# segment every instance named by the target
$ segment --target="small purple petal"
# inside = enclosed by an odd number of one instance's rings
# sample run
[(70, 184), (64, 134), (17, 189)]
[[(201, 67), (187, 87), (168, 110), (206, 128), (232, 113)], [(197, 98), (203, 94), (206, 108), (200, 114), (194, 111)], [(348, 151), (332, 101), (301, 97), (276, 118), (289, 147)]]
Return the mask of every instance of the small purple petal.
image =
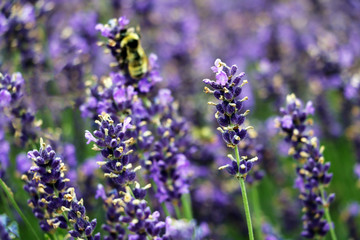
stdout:
[(85, 137), (88, 141), (87, 142), (88, 145), (91, 141), (96, 142), (97, 141), (95, 137), (87, 130), (85, 132)]
[(228, 80), (228, 78), (225, 72), (223, 71), (221, 71), (217, 73), (216, 76), (216, 83), (220, 84), (221, 86), (225, 86), (227, 84)]

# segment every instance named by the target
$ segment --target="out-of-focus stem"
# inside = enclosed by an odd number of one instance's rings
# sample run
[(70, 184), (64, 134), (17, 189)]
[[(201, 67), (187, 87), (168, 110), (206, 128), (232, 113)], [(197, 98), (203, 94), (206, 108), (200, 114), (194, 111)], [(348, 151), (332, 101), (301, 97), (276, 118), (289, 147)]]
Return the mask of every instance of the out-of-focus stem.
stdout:
[[(331, 218), (330, 211), (329, 213), (329, 208), (328, 206), (324, 206), (324, 208), (325, 216), (329, 225), (331, 237), (332, 240), (337, 240), (337, 239), (334, 228)], [(326, 202), (323, 186), (321, 186), (319, 187), (323, 203), (324, 202)]]
[[(162, 202), (161, 205), (166, 216), (171, 216), (169, 210), (168, 210), (166, 205), (165, 202)], [(151, 184), (153, 187), (156, 194), (157, 191), (157, 186), (154, 180), (151, 180)]]
[[(54, 240), (59, 240), (58, 236), (56, 234), (52, 235), (54, 236)], [(48, 234), (51, 235), (53, 234)]]
[(191, 220), (193, 219), (192, 209), (191, 198), (190, 193), (186, 193), (188, 194), (183, 194), (181, 198), (182, 203), (184, 211), (184, 212), (186, 219)]
[(57, 240), (57, 237), (54, 237), (54, 235), (50, 233), (45, 233), (45, 236), (48, 238), (46, 239)]
[[(252, 224), (249, 207), (247, 195), (246, 190), (245, 182), (243, 177), (239, 176), (238, 175), (239, 183), (240, 181), (242, 195), (246, 218), (249, 236), (249, 240), (254, 240), (254, 236), (253, 231)], [(236, 146), (235, 152), (238, 165), (240, 164), (240, 158), (239, 153), (238, 146)]]
[(256, 239), (261, 240), (263, 240), (263, 236), (261, 228), (261, 209), (259, 199), (257, 186), (253, 185), (250, 192), (251, 196), (251, 201), (253, 205), (253, 211), (255, 218), (253, 219), (255, 231)]
[(1, 201), (0, 203), (3, 204), (2, 207), (3, 205), (7, 216), (12, 218), (13, 219), (14, 217), (11, 211), (10, 212), (10, 207), (7, 200), (6, 201), (6, 196), (4, 195), (2, 191), (0, 191), (0, 197)]
[(164, 201), (162, 204), (161, 202), (161, 205), (166, 216), (171, 216), (171, 215), (168, 209), (167, 208), (166, 204), (165, 203)]
[(177, 203), (173, 203), (173, 205), (176, 215), (177, 219), (181, 219), (182, 217), (181, 216), (181, 212)]

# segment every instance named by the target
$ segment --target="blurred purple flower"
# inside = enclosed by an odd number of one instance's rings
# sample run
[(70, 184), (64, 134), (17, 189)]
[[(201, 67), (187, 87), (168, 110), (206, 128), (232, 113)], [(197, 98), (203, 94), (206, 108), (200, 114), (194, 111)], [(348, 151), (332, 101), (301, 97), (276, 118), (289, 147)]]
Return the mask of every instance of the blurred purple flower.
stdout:
[(1, 89), (0, 92), (0, 107), (5, 107), (9, 105), (11, 101), (11, 95), (7, 90), (3, 89)]
[(174, 99), (173, 98), (171, 94), (171, 91), (168, 89), (160, 89), (159, 92), (158, 96), (159, 98), (160, 104), (164, 106), (168, 105), (169, 103), (173, 102)]
[(98, 184), (97, 187), (95, 198), (96, 199), (100, 198), (105, 201), (107, 199), (106, 196), (105, 190), (103, 185), (102, 184)]
[(32, 161), (30, 160), (29, 159), (26, 154), (22, 153), (20, 154), (18, 154), (16, 158), (16, 163), (17, 171), (22, 174), (27, 172), (30, 168), (32, 165)]

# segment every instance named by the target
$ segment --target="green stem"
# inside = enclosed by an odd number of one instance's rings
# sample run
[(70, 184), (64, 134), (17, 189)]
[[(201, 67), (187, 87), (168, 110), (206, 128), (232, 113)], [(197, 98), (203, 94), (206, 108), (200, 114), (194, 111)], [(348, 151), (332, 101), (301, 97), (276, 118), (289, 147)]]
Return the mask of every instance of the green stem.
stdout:
[(174, 203), (173, 205), (176, 215), (177, 219), (181, 219), (181, 212), (177, 203)]
[(9, 218), (14, 219), (14, 217), (11, 211), (10, 212), (10, 207), (3, 192), (1, 190), (0, 193), (0, 197), (2, 206), (5, 208), (5, 211), (8, 217), (11, 217)]
[(181, 199), (185, 215), (186, 219), (191, 220), (193, 219), (192, 209), (191, 198), (190, 193), (186, 193), (188, 194), (183, 194), (181, 197)]
[(128, 188), (131, 196), (135, 199), (135, 197), (131, 188), (130, 187)]
[[(331, 218), (328, 205), (325, 205), (324, 208), (325, 216), (329, 225), (330, 229), (331, 239), (333, 240), (337, 240), (337, 239), (334, 228)], [(323, 186), (321, 186), (319, 187), (322, 199), (323, 202), (327, 202), (325, 198), (324, 190)]]
[(237, 145), (235, 151), (237, 163), (238, 167), (240, 163), (240, 158), (238, 146)]
[(168, 210), (166, 205), (165, 202), (162, 202), (161, 205), (166, 216), (171, 216), (169, 210)]
[(252, 186), (250, 194), (251, 194), (251, 199), (253, 208), (253, 212), (255, 217), (253, 220), (254, 220), (254, 225), (256, 238), (259, 240), (263, 240), (263, 236), (261, 228), (261, 210), (258, 193), (257, 188), (257, 186), (253, 185), (255, 186)]
[(57, 237), (55, 237), (51, 234), (49, 233), (44, 234), (49, 238), (47, 239), (56, 240), (57, 240)]
[[(252, 224), (249, 207), (247, 195), (246, 190), (245, 182), (243, 177), (241, 176), (237, 176), (239, 180), (241, 186), (241, 190), (243, 199), (243, 203), (245, 211), (246, 218), (249, 236), (249, 240), (254, 240), (254, 237)], [(240, 164), (240, 158), (239, 153), (238, 146), (236, 146), (235, 152), (238, 165)]]
[[(168, 209), (167, 208), (166, 204), (164, 203), (166, 202), (162, 202), (161, 205), (166, 216), (171, 216), (171, 215)], [(157, 191), (157, 186), (155, 182), (153, 181), (155, 180), (151, 180), (151, 184), (154, 189), (155, 194)]]
[(245, 182), (243, 178), (241, 177), (239, 177), (239, 181), (241, 186), (242, 195), (243, 199), (243, 204), (244, 206), (247, 223), (249, 235), (249, 239), (252, 240), (254, 240), (254, 236), (253, 231), (251, 219), (249, 207), (247, 195), (245, 186)]
[[(54, 236), (54, 240), (59, 240), (57, 235), (55, 234), (52, 236)], [(53, 234), (49, 234), (51, 235)]]
[(3, 189), (8, 198), (14, 207), (21, 217), (31, 230), (32, 231), (34, 235), (37, 240), (40, 240), (36, 232), (33, 228), (29, 221), (23, 213), (17, 204), (10, 189), (9, 189), (5, 183), (1, 178), (0, 180), (0, 185)]

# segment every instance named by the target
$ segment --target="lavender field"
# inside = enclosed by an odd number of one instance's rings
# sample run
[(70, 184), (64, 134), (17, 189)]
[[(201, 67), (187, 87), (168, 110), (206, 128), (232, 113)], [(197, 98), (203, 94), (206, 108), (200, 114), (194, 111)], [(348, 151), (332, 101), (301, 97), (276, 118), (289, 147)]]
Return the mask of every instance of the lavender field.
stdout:
[(25, 240), (253, 240), (360, 240), (360, 2), (356, 0), (270, 0), (102, 0), (0, 0), (0, 240), (20, 239)]

